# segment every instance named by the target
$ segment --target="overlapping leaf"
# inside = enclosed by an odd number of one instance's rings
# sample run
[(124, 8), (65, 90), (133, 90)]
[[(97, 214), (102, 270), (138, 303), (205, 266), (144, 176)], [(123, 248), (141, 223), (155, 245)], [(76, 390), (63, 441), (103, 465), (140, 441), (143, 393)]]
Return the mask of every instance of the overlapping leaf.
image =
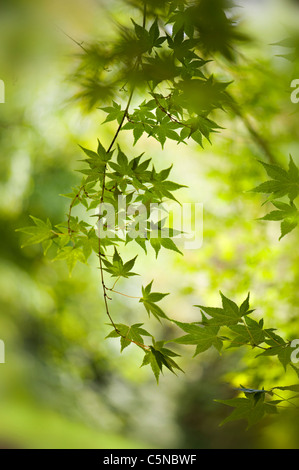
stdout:
[(143, 336), (152, 337), (152, 335), (142, 327), (144, 323), (137, 323), (130, 326), (123, 324), (115, 324), (115, 328), (108, 334), (106, 338), (120, 338), (121, 352), (126, 348), (132, 344), (135, 344), (143, 349), (144, 341)]
[(281, 400), (265, 401), (265, 395), (264, 391), (258, 391), (253, 393), (246, 393), (246, 398), (235, 398), (227, 400), (214, 400), (218, 402), (234, 408), (234, 409), (230, 415), (222, 421), (221, 425), (232, 421), (239, 420), (246, 420), (248, 424), (248, 428), (255, 424), (263, 418), (265, 414), (277, 414), (277, 405)]
[(24, 242), (22, 246), (24, 247), (29, 245), (41, 243), (53, 238), (53, 234), (52, 225), (49, 219), (45, 222), (33, 216), (30, 216), (34, 223), (34, 225), (22, 228), (16, 230), (24, 233), (29, 236)]
[(288, 196), (291, 202), (298, 196), (299, 192), (299, 172), (298, 168), (295, 164), (291, 156), (290, 157), (288, 171), (279, 166), (261, 162), (265, 169), (268, 175), (271, 179), (261, 184), (257, 187), (252, 190), (254, 192), (264, 193), (269, 194), (268, 200), (271, 200), (283, 197), (284, 196)]
[(163, 374), (163, 367), (167, 368), (170, 371), (175, 374), (175, 370), (183, 371), (173, 358), (179, 356), (178, 354), (168, 348), (164, 348), (164, 341), (156, 342), (154, 341), (152, 347), (151, 345), (149, 351), (146, 352), (141, 366), (150, 365), (155, 376), (157, 383), (159, 383), (159, 377), (162, 372)]
[(219, 352), (222, 348), (223, 344), (222, 338), (218, 335), (219, 331), (219, 327), (215, 326), (201, 326), (194, 324), (188, 323), (184, 323), (177, 321), (173, 322), (188, 334), (178, 338), (171, 341), (180, 344), (191, 345), (195, 345), (196, 349), (194, 355), (195, 356), (207, 350), (213, 345)]
[(102, 261), (105, 266), (104, 270), (108, 272), (112, 277), (122, 277), (127, 278), (132, 276), (139, 275), (138, 274), (131, 271), (134, 266), (137, 256), (136, 256), (130, 260), (125, 263), (124, 263), (117, 250), (115, 246), (114, 250), (114, 254), (112, 259), (112, 263), (103, 257)]
[(199, 308), (205, 313), (212, 318), (208, 319), (205, 316), (203, 323), (212, 326), (228, 326), (235, 325), (246, 315), (250, 314), (254, 310), (249, 310), (249, 295), (241, 305), (239, 308), (236, 303), (226, 297), (220, 292), (222, 301), (222, 308), (207, 307), (199, 305), (195, 306)]

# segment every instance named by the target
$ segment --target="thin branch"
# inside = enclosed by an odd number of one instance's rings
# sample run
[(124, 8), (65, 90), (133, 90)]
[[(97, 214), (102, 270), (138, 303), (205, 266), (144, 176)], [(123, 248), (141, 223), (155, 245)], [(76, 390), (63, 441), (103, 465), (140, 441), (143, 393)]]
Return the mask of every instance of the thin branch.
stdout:
[(226, 92), (226, 93), (229, 98), (229, 104), (231, 108), (235, 113), (243, 122), (248, 131), (255, 142), (261, 149), (271, 164), (277, 164), (277, 160), (275, 156), (272, 152), (267, 141), (263, 138), (255, 128), (246, 115), (242, 111), (234, 99), (230, 94)]
[[(149, 346), (130, 340), (121, 334), (113, 320), (110, 313), (108, 304), (107, 299), (108, 298), (107, 291), (111, 291), (116, 292), (105, 285), (103, 265), (101, 253), (101, 237), (99, 233), (99, 260), (102, 289), (103, 289), (104, 300), (106, 313), (111, 322), (112, 325), (117, 334), (123, 338), (136, 344), (140, 347), (146, 350), (149, 350)], [(116, 131), (114, 136), (108, 148), (107, 153), (111, 151), (117, 139), (129, 110), (135, 88), (134, 84), (131, 89), (127, 104), (121, 120)], [(106, 162), (103, 172), (102, 189), (100, 201), (100, 208), (104, 201), (106, 176), (107, 166)], [(145, 26), (146, 18), (146, 4), (144, 6), (143, 23)], [(140, 62), (141, 57), (139, 56), (136, 61), (135, 67), (137, 68)]]

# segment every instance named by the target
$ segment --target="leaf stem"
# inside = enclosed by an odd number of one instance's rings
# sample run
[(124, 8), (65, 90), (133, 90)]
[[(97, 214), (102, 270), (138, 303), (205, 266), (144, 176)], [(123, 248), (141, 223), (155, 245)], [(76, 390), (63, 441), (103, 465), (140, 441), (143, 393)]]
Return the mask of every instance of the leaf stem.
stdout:
[(135, 299), (141, 299), (141, 297), (133, 296), (117, 291), (112, 288), (107, 288), (106, 286), (106, 290), (108, 290), (114, 293), (130, 298)]

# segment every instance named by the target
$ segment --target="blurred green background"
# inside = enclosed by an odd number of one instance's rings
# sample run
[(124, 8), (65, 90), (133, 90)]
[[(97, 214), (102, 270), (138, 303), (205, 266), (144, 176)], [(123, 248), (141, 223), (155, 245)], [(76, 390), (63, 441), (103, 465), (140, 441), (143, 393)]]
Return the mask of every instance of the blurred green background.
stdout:
[[(82, 156), (78, 144), (94, 149), (97, 137), (108, 143), (113, 135), (113, 124), (100, 125), (106, 116), (98, 108), (89, 113), (71, 98), (76, 91), (76, 84), (69, 80), (81, 49), (70, 37), (79, 43), (112, 38), (115, 19), (126, 24), (135, 13), (122, 1), (89, 0), (43, 1), (2, 0), (0, 8), (0, 77), (5, 83), (5, 104), (0, 104), (0, 222), (1, 226), (0, 299), (0, 338), (5, 342), (6, 362), (0, 365), (0, 448), (299, 448), (299, 414), (290, 409), (245, 431), (245, 422), (230, 423), (222, 428), (218, 425), (230, 410), (212, 400), (233, 397), (232, 386), (272, 386), (297, 381), (293, 370), (285, 374), (281, 365), (271, 358), (254, 361), (255, 353), (231, 352), (219, 356), (217, 352), (208, 352), (192, 360), (192, 351), (187, 348), (180, 364), (186, 372), (176, 377), (166, 373), (158, 387), (149, 369), (139, 368), (143, 357), (137, 348), (128, 348), (120, 355), (118, 342), (104, 339), (109, 331), (103, 305), (96, 259), (87, 266), (77, 266), (71, 278), (63, 261), (52, 263), (44, 257), (40, 245), (21, 249), (22, 238), (15, 229), (29, 224), (29, 214), (58, 223), (64, 219), (68, 201), (58, 194), (67, 193), (80, 180), (75, 171)], [(262, 197), (247, 191), (266, 179), (258, 160), (265, 158), (262, 150), (250, 136), (242, 120), (222, 112), (217, 121), (225, 128), (203, 149), (193, 143), (188, 148), (168, 142), (163, 152), (156, 141), (143, 137), (133, 149), (133, 138), (128, 132), (120, 136), (126, 154), (135, 156), (144, 151), (162, 168), (173, 162), (172, 179), (189, 187), (180, 191), (180, 202), (202, 202), (204, 206), (204, 240), (201, 249), (186, 251), (182, 257), (171, 252), (161, 253), (156, 261), (153, 252), (146, 258), (140, 249), (138, 264), (140, 278), (124, 282), (120, 289), (137, 296), (141, 287), (154, 279), (157, 290), (172, 293), (163, 302), (165, 310), (179, 320), (196, 321), (198, 314), (193, 304), (218, 306), (220, 290), (240, 304), (249, 290), (257, 318), (264, 316), (268, 326), (277, 328), (285, 335), (299, 331), (299, 253), (295, 248), (299, 238), (298, 228), (279, 242), (279, 223), (256, 221), (267, 212), (267, 206), (261, 207)], [(215, 72), (225, 79), (235, 80), (229, 88), (280, 164), (286, 165), (289, 152), (299, 165), (299, 145), (298, 106), (290, 101), (290, 81), (295, 78), (293, 64), (277, 56), (280, 48), (270, 45), (284, 38), (295, 16), (290, 3), (275, 1), (256, 2), (243, 0), (237, 11), (242, 19), (242, 29), (252, 35), (254, 41), (243, 48), (241, 57), (234, 66), (215, 56)], [(146, 315), (134, 300), (115, 297), (112, 308), (117, 321), (148, 322)], [(156, 325), (157, 338), (172, 333)]]

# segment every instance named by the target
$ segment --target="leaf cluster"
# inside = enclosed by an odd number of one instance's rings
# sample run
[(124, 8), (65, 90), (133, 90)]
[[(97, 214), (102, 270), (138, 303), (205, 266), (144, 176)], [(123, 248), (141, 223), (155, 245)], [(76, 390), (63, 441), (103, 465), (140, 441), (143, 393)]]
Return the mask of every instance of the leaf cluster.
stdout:
[[(260, 219), (262, 220), (277, 221), (281, 221), (281, 234), (280, 239), (297, 227), (299, 219), (299, 213), (294, 201), (299, 196), (299, 171), (291, 156), (290, 155), (288, 170), (283, 169), (281, 166), (261, 162), (265, 169), (268, 175), (271, 179), (261, 184), (252, 190), (253, 191), (259, 193), (265, 193), (269, 195), (266, 201), (270, 201), (274, 205), (275, 209)], [(289, 201), (287, 202), (276, 200), (287, 197)]]

